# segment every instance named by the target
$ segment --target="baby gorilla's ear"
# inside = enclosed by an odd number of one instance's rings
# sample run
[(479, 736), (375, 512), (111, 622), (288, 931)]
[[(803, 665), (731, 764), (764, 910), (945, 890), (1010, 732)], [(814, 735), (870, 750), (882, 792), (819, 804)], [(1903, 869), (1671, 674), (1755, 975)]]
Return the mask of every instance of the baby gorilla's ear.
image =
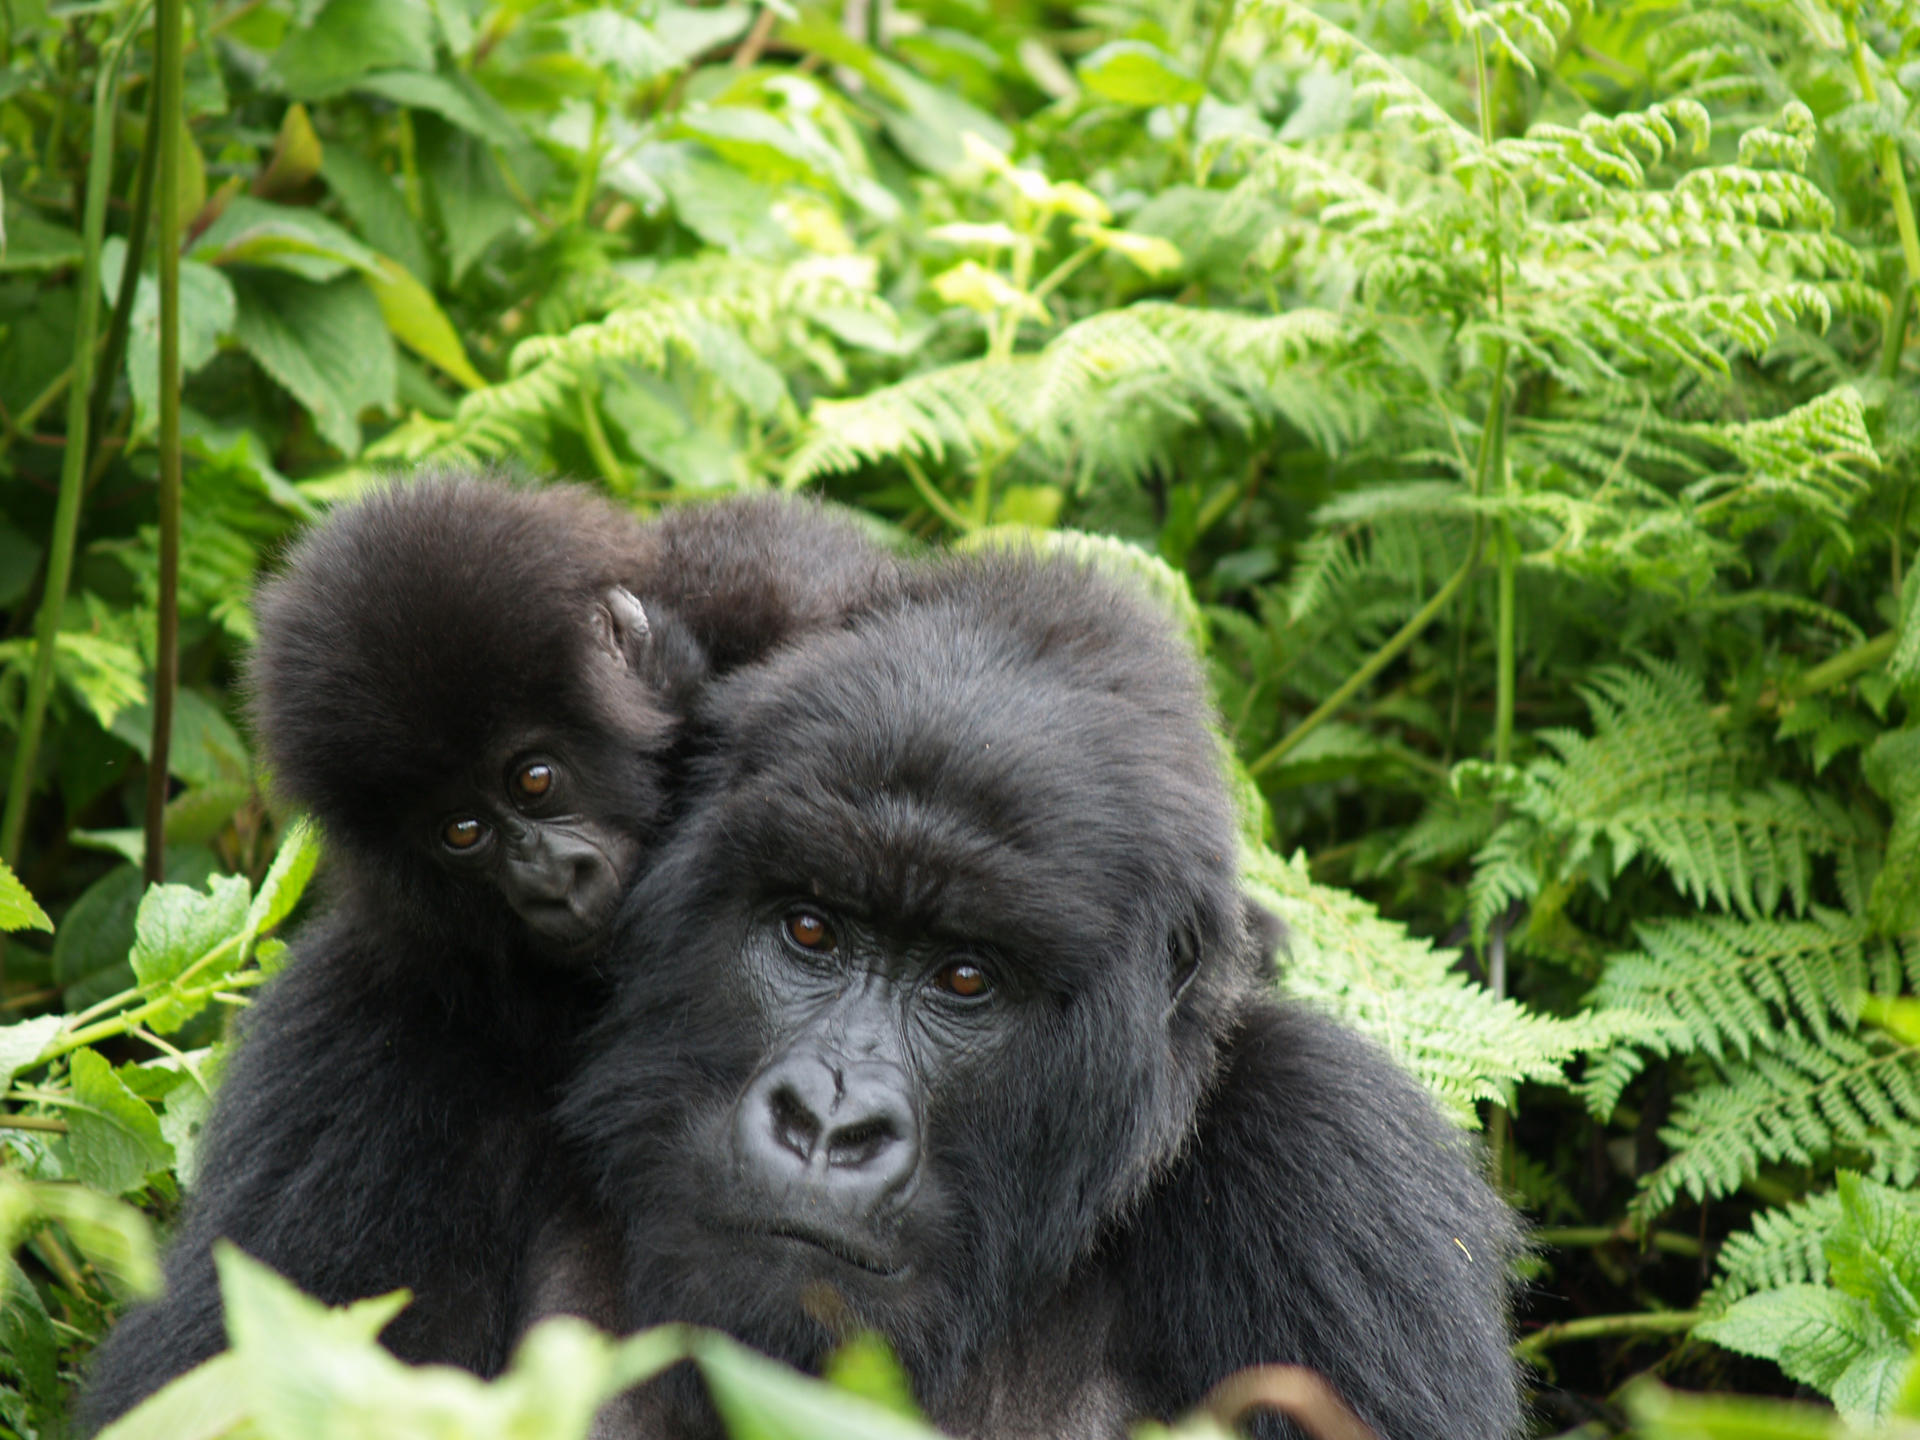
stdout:
[(639, 669), (643, 650), (651, 634), (651, 627), (644, 608), (638, 599), (624, 587), (614, 586), (606, 591), (595, 608), (593, 623), (596, 641), (612, 660), (630, 670)]

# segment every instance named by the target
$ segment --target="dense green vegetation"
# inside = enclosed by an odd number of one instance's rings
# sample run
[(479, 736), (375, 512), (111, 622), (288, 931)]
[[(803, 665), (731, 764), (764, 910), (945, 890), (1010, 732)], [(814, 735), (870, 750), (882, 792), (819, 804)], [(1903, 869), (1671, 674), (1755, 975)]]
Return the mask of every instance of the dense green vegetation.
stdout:
[[(594, 481), (640, 508), (753, 487), (816, 487), (909, 542), (957, 542), (1006, 525), (1123, 539), (1205, 648), (1248, 805), (1250, 876), (1293, 930), (1281, 980), (1383, 1038), (1487, 1141), (1500, 1180), (1540, 1228), (1520, 1326), (1542, 1436), (1839, 1436), (1822, 1396), (1868, 1433), (1911, 1434), (1920, 1406), (1920, 567), (1913, 563), (1920, 394), (1909, 340), (1920, 249), (1907, 173), (1919, 161), (1920, 9), (1899, 0), (1368, 3), (850, 0), (843, 11), (578, 0), (6, 0), (0, 7), (0, 733), (0, 964), (0, 1435), (57, 1435), (93, 1338), (153, 1267), (141, 1210), (165, 1225), (191, 1172), (227, 1019), (274, 966), (318, 847), (261, 801), (231, 686), (251, 635), (249, 584), (292, 529), (394, 468), (495, 461)], [(404, 1372), (373, 1348), (374, 1310), (331, 1317), (236, 1266), (236, 1360), (131, 1434), (313, 1436), (348, 1412), (364, 1434), (580, 1435), (594, 1395), (692, 1344), (547, 1331), (497, 1388)], [(742, 1434), (908, 1434), (907, 1423), (708, 1347), (700, 1359)], [(841, 1380), (886, 1400), (885, 1364), (854, 1356)], [(1674, 1387), (1804, 1399), (1689, 1400)]]

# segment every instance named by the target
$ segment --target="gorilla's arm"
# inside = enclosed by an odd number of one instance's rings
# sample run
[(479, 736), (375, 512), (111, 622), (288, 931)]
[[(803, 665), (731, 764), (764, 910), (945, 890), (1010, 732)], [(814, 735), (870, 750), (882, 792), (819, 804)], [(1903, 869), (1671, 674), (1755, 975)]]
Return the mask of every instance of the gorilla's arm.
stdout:
[[(536, 1111), (551, 1076), (518, 1076), (520, 1048), (501, 1031), (491, 1003), (404, 977), (392, 944), (353, 922), (351, 905), (305, 932), (292, 963), (250, 1010), (200, 1154), (199, 1179), (167, 1257), (164, 1296), (127, 1314), (95, 1356), (83, 1404), (84, 1430), (96, 1430), (178, 1375), (225, 1348), (226, 1338), (210, 1246), (226, 1237), (325, 1301), (339, 1303), (407, 1286), (417, 1297), (382, 1336), (402, 1358), (442, 1360), (489, 1374), (503, 1363), (519, 1311), (520, 1256), (543, 1203), (537, 1192), (548, 1167)], [(540, 1006), (524, 998), (510, 1012), (519, 1024), (538, 1025)]]
[[(1156, 1415), (1174, 1415), (1196, 1404), (1223, 1376), (1250, 1365), (1295, 1361), (1321, 1371), (1387, 1440), (1501, 1440), (1517, 1432), (1520, 1413), (1506, 1324), (1509, 1261), (1520, 1243), (1510, 1215), (1477, 1173), (1477, 1158), (1411, 1081), (1369, 1043), (1305, 1009), (1265, 1000), (1249, 1008), (1223, 1056), (1223, 1067), (1190, 1146), (1115, 1243), (1125, 1296), (1116, 1333), (1115, 1364)], [(1263, 1434), (1293, 1435), (1269, 1418)]]

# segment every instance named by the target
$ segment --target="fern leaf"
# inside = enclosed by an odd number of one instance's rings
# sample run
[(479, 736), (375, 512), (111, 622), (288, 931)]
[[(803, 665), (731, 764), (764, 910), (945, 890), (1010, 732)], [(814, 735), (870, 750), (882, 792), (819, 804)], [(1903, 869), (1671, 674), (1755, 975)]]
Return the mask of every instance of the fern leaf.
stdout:
[(1661, 1137), (1674, 1153), (1647, 1177), (1634, 1209), (1644, 1217), (1660, 1212), (1683, 1192), (1700, 1201), (1730, 1193), (1766, 1163), (1819, 1164), (1843, 1147), (1875, 1156), (1889, 1146), (1920, 1148), (1920, 1049), (1882, 1037), (1832, 1033), (1823, 1041), (1783, 1034), (1775, 1048), (1729, 1069), (1724, 1080), (1682, 1095)]

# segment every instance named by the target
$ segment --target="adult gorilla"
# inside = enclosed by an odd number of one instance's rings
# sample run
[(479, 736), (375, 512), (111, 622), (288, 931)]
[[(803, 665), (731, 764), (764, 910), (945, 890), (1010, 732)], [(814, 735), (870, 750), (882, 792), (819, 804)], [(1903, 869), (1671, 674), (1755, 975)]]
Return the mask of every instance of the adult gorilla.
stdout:
[[(790, 649), (716, 687), (704, 709), (717, 738), (680, 829), (627, 907), (628, 981), (562, 1111), (614, 1212), (627, 1217), (623, 1323), (687, 1320), (718, 1326), (800, 1366), (814, 1366), (852, 1328), (873, 1328), (895, 1345), (933, 1421), (963, 1435), (1118, 1436), (1132, 1419), (1184, 1410), (1232, 1369), (1283, 1360), (1320, 1369), (1387, 1440), (1497, 1440), (1514, 1432), (1518, 1414), (1503, 1311), (1512, 1223), (1425, 1098), (1379, 1054), (1335, 1025), (1273, 999), (1265, 982), (1271, 929), (1235, 885), (1235, 834), (1195, 663), (1169, 627), (1117, 585), (1078, 567), (1004, 555), (936, 568), (907, 602)], [(648, 1436), (710, 1434), (715, 1423), (691, 1387), (660, 1386), (618, 1422)]]

